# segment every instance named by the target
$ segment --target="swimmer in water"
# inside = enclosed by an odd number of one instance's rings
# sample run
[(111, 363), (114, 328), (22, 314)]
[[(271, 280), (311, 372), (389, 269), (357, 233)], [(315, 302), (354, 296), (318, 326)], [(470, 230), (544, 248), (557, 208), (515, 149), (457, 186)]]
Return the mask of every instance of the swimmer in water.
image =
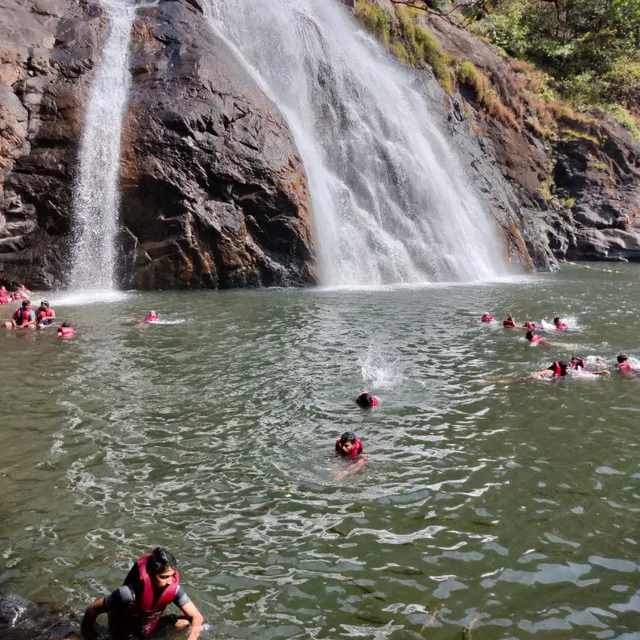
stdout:
[(528, 331), (525, 337), (529, 343), (534, 344), (538, 344), (549, 345), (550, 343), (536, 334), (532, 331)]
[(559, 317), (555, 317), (553, 321), (554, 325), (557, 330), (564, 331), (568, 331), (570, 326), (561, 320), (563, 319)]
[[(86, 609), (81, 628), (81, 634), (74, 636), (73, 640), (96, 638), (95, 621), (100, 614), (108, 613), (111, 638), (147, 638), (157, 626), (166, 629), (170, 624), (179, 630), (188, 629), (188, 640), (198, 640), (203, 624), (203, 617), (182, 588), (175, 558), (164, 548), (155, 548), (152, 553), (143, 556), (136, 561), (126, 577), (124, 585), (105, 597), (99, 598)], [(175, 604), (185, 616), (176, 621), (170, 616), (162, 617), (163, 612), (171, 603)]]
[(380, 402), (379, 398), (365, 391), (364, 391), (357, 397), (356, 402), (360, 407), (365, 408), (371, 408), (377, 406)]
[(364, 452), (362, 443), (353, 432), (344, 432), (335, 442), (335, 453), (341, 457), (349, 459), (356, 463), (346, 471), (338, 474), (333, 479), (341, 479), (356, 472), (366, 464), (366, 457), (360, 457)]
[(24, 300), (20, 308), (15, 311), (10, 322), (5, 322), (5, 328), (10, 329), (31, 329), (36, 327), (36, 314), (30, 306), (30, 300)]
[(9, 301), (10, 295), (5, 286), (1, 286), (0, 289), (0, 305), (8, 305)]
[[(586, 362), (585, 360), (576, 355), (577, 356), (572, 356), (571, 363), (571, 369), (578, 372), (582, 371), (596, 376), (606, 376), (611, 374), (608, 370), (589, 371), (588, 373)], [(599, 364), (603, 364), (602, 359), (598, 359)]]
[(156, 322), (160, 319), (159, 318), (157, 314), (156, 311), (152, 310), (148, 313), (148, 315), (142, 320), (145, 322)]
[(486, 313), (481, 317), (481, 322), (484, 323), (490, 323), (494, 321), (494, 316), (490, 314)]
[(42, 301), (38, 309), (37, 314), (37, 323), (39, 326), (51, 324), (55, 322), (56, 316), (55, 311), (51, 309), (48, 301)]
[(636, 368), (631, 361), (627, 355), (622, 353), (617, 356), (617, 363), (615, 366), (616, 369), (622, 373), (627, 374), (636, 371)]
[(523, 328), (527, 329), (534, 330), (539, 327), (530, 321), (527, 320), (527, 321), (522, 324)]
[(507, 320), (506, 318), (503, 322), (503, 327), (506, 328), (514, 328), (516, 327), (516, 323), (515, 319), (510, 312), (509, 314), (508, 312)]
[(531, 376), (538, 379), (555, 379), (569, 375), (570, 365), (563, 361), (554, 361), (547, 369), (540, 371), (532, 372)]
[(61, 326), (57, 329), (57, 335), (60, 337), (69, 337), (74, 335), (75, 331), (71, 325), (67, 322), (63, 322)]

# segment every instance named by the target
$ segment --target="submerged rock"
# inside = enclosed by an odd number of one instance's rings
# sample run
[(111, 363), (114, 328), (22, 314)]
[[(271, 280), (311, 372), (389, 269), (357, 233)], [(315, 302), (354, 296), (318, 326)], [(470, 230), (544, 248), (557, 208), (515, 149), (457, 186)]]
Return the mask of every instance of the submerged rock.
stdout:
[(15, 594), (0, 595), (0, 637), (4, 640), (53, 640), (62, 639), (79, 631), (80, 623), (80, 618), (67, 608), (53, 605), (36, 605)]

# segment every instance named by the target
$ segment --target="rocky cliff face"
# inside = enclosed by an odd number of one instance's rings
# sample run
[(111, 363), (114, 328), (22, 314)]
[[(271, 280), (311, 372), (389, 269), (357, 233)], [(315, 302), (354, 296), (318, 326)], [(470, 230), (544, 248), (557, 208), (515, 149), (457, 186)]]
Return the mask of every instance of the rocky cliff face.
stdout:
[[(121, 260), (121, 284), (141, 288), (177, 288), (307, 284), (315, 281), (313, 236), (306, 175), (285, 122), (224, 45), (208, 30), (197, 1), (162, 1), (157, 7), (141, 9), (132, 31), (132, 91), (123, 134)], [(25, 281), (33, 288), (61, 287), (68, 269), (68, 243), (71, 221), (71, 196), (78, 145), (93, 72), (99, 60), (109, 20), (98, 3), (79, 0), (6, 0), (0, 19), (0, 190), (0, 279), (6, 282)]]
[[(290, 133), (281, 115), (259, 90), (226, 46), (207, 27), (199, 0), (163, 0), (155, 7), (140, 8), (133, 30), (131, 57), (132, 88), (123, 131), (122, 166), (121, 285), (139, 288), (186, 288), (315, 283), (315, 254), (307, 179)], [(514, 125), (486, 114), (468, 86), (447, 97), (427, 72), (420, 84), (429, 95), (465, 166), (505, 238), (508, 256), (528, 268), (550, 268), (558, 258), (640, 259), (640, 189), (640, 147), (616, 121), (598, 112), (577, 119), (562, 115), (555, 136), (538, 135), (534, 115), (516, 99), (520, 73), (475, 36), (433, 15), (423, 19), (450, 54), (471, 61), (492, 80), (502, 100), (518, 117)], [(109, 20), (96, 0), (1, 0), (0, 27), (0, 280), (8, 284), (24, 280), (31, 288), (61, 287), (68, 270), (72, 188), (81, 130), (93, 74), (99, 62)], [(389, 0), (376, 0), (391, 11)]]
[[(558, 116), (552, 131), (543, 131), (536, 114), (522, 98), (524, 74), (517, 64), (503, 58), (488, 44), (467, 31), (438, 16), (424, 15), (421, 19), (450, 55), (470, 62), (490, 80), (498, 95), (513, 116), (511, 121), (492, 116), (478, 103), (477, 96), (469, 87), (461, 86), (457, 95), (441, 99), (454, 106), (450, 117), (455, 118), (456, 109), (464, 112), (471, 137), (476, 137), (489, 164), (494, 158), (507, 182), (506, 188), (518, 219), (517, 226), (537, 265), (544, 266), (545, 260), (540, 250), (543, 246), (549, 260), (566, 259), (640, 260), (640, 142), (634, 140), (631, 133), (606, 114), (596, 111), (585, 114), (565, 113)], [(484, 195), (489, 202), (494, 198), (494, 186)], [(481, 162), (472, 166), (475, 172), (486, 163)], [(383, 7), (388, 0), (378, 0)]]
[(34, 287), (48, 288), (59, 283), (66, 269), (65, 248), (70, 222), (69, 218), (74, 165), (92, 71), (99, 57), (106, 21), (98, 7), (75, 0), (4, 0), (0, 14), (0, 223), (0, 277), (4, 282), (25, 281)]

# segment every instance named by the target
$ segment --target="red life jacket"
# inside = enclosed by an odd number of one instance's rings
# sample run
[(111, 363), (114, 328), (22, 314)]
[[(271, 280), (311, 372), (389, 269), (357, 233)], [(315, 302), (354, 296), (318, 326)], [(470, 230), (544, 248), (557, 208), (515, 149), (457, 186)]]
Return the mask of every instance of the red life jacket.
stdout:
[(63, 337), (70, 336), (74, 335), (75, 333), (73, 327), (60, 327), (57, 332), (59, 336)]
[(29, 314), (32, 310), (30, 307), (24, 308), (21, 307), (15, 311), (13, 317), (17, 325), (20, 326), (28, 322), (29, 318)]
[(151, 315), (147, 315), (146, 317), (145, 315), (144, 321), (149, 322), (155, 322), (159, 319), (157, 315), (153, 316)]
[(549, 369), (552, 369), (553, 375), (556, 376), (560, 377), (564, 375), (567, 375), (562, 373), (562, 368), (559, 363), (558, 361), (554, 361)]
[(569, 328), (567, 324), (563, 322), (558, 322), (560, 323), (555, 324), (555, 327), (560, 330), (566, 330)]
[(45, 310), (40, 310), (38, 314), (38, 319), (42, 321), (43, 320), (47, 318), (53, 317), (53, 311), (49, 308)]
[(147, 563), (152, 554), (148, 554), (138, 559), (127, 576), (124, 584), (131, 586), (132, 581), (142, 583), (142, 593), (136, 593), (136, 599), (126, 612), (110, 615), (110, 628), (118, 635), (137, 635), (148, 636), (157, 625), (165, 609), (175, 598), (179, 584), (179, 575), (176, 568), (173, 582), (164, 590), (156, 601), (152, 582), (147, 570)]
[(515, 322), (511, 319), (507, 318), (509, 319), (504, 320), (503, 323), (503, 327), (506, 328), (515, 328)]
[(533, 329), (535, 329), (536, 328), (534, 324), (529, 321), (526, 321), (523, 325), (524, 328)]
[(0, 305), (8, 305), (9, 301), (7, 294), (0, 294)]
[(586, 368), (586, 363), (584, 359), (579, 359), (572, 361), (571, 368), (576, 369), (582, 368), (583, 371), (586, 371), (587, 367)]
[(363, 447), (362, 443), (359, 438), (356, 438), (355, 445), (348, 454), (344, 452), (340, 444), (340, 437), (336, 441), (336, 453), (337, 453), (344, 457), (357, 457), (363, 453)]
[(493, 321), (494, 319), (494, 317), (490, 315), (486, 314), (482, 316), (481, 321), (484, 323), (489, 323)]

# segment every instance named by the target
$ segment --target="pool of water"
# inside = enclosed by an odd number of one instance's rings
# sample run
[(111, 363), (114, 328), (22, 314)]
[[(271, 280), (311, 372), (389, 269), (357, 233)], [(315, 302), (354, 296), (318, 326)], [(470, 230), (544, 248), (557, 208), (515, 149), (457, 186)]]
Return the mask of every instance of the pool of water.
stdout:
[[(47, 294), (59, 317), (73, 322), (78, 335), (64, 342), (51, 331), (0, 333), (3, 426), (0, 432), (1, 592), (16, 592), (35, 601), (65, 603), (78, 611), (119, 585), (134, 559), (157, 545), (167, 546), (178, 558), (182, 584), (210, 625), (207, 638), (287, 638), (458, 639), (464, 625), (472, 625), (474, 639), (526, 638), (537, 631), (543, 638), (640, 638), (638, 416), (640, 382), (632, 376), (578, 377), (551, 383), (521, 378), (557, 359), (600, 355), (611, 363), (620, 350), (639, 357), (638, 266), (623, 265), (615, 273), (570, 267), (558, 273), (486, 284), (350, 290), (280, 290), (184, 293), (137, 293), (90, 303)], [(510, 310), (518, 321), (561, 315), (580, 331), (570, 335), (545, 334), (552, 346), (529, 346), (520, 333), (472, 322), (488, 310), (502, 320)], [(332, 455), (335, 439), (346, 429), (357, 432), (369, 460), (359, 473), (336, 480), (344, 465)], [(358, 409), (353, 399), (365, 387), (383, 400), (371, 412)], [(134, 320), (155, 308), (164, 322), (139, 328)]]

